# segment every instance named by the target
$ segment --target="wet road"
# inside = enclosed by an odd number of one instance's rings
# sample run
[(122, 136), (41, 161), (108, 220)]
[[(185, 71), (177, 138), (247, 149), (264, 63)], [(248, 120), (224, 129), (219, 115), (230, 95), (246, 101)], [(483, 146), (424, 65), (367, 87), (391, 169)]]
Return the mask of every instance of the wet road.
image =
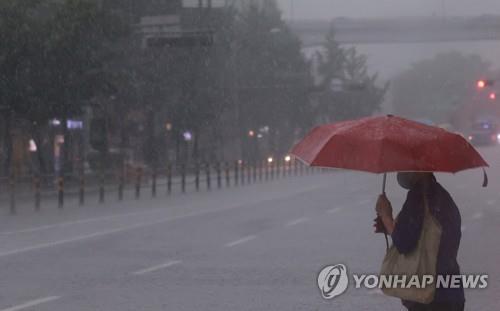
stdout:
[[(180, 310), (401, 310), (399, 302), (373, 291), (351, 288), (343, 295), (332, 301), (323, 301), (316, 284), (317, 273), (328, 264), (345, 263), (352, 273), (377, 273), (385, 250), (383, 237), (372, 233), (371, 222), (374, 217), (373, 206), (381, 187), (381, 177), (372, 175), (347, 172), (334, 172), (329, 174), (307, 176), (209, 193), (200, 193), (166, 199), (146, 199), (113, 205), (66, 209), (62, 211), (46, 210), (39, 214), (26, 212), (14, 217), (1, 216), (0, 228), (0, 311), (28, 310), (53, 311), (101, 310), (105, 311)], [(437, 177), (450, 192), (461, 209), (463, 220), (463, 236), (460, 260), (464, 272), (485, 272), (490, 274), (489, 289), (467, 291), (467, 310), (494, 310), (497, 305), (500, 275), (497, 262), (500, 257), (500, 246), (498, 242), (500, 218), (500, 148), (486, 148), (481, 150), (490, 164), (490, 188), (481, 189), (482, 172), (478, 170), (455, 175), (441, 175)], [(393, 176), (389, 179), (388, 195), (397, 210), (403, 201), (405, 193), (398, 188)]]

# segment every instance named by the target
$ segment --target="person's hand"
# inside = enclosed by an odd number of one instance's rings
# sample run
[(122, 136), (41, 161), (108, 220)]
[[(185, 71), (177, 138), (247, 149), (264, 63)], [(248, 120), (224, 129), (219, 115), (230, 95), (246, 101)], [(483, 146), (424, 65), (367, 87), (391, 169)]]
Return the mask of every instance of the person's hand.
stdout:
[(388, 218), (392, 219), (393, 212), (391, 203), (390, 202), (387, 198), (385, 194), (381, 194), (378, 198), (376, 205), (376, 214), (382, 218)]
[(386, 229), (382, 220), (380, 217), (378, 217), (374, 219), (374, 223), (373, 225), (374, 229), (374, 233), (386, 233)]

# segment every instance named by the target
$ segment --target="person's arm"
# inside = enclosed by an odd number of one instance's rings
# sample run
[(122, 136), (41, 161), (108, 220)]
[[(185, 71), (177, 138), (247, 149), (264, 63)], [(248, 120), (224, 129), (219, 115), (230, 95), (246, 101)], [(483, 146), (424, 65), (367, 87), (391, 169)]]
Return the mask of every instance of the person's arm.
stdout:
[(376, 210), (377, 214), (380, 218), (387, 234), (391, 235), (394, 229), (395, 223), (394, 223), (392, 206), (390, 202), (385, 195), (386, 194), (381, 194), (378, 199), (376, 206)]
[(381, 218), (387, 233), (391, 235), (393, 243), (400, 253), (405, 254), (410, 253), (416, 246), (421, 232), (423, 221), (423, 214), (424, 210), (420, 207), (421, 201), (409, 194), (408, 198), (404, 205), (402, 210), (398, 216), (397, 221), (395, 221), (392, 215), (392, 208), (389, 202), (385, 196), (380, 196), (377, 205), (377, 213)]

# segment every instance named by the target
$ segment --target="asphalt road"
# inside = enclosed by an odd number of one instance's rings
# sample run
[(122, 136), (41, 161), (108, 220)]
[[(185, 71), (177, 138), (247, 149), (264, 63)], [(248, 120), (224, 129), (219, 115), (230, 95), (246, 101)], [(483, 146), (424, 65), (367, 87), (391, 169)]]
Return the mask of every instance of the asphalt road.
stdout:
[[(102, 206), (47, 210), (37, 214), (30, 212), (0, 217), (0, 311), (32, 310), (47, 311), (68, 311), (93, 310), (112, 311), (169, 310), (231, 310), (402, 310), (397, 299), (385, 297), (377, 291), (351, 288), (341, 296), (329, 301), (323, 300), (316, 284), (317, 273), (326, 265), (344, 263), (352, 273), (377, 273), (385, 251), (384, 237), (372, 233), (373, 206), (381, 186), (381, 176), (348, 172), (334, 172), (330, 174), (307, 176), (226, 190), (192, 194), (166, 199), (146, 199)], [(496, 310), (500, 288), (500, 245), (498, 241), (500, 217), (500, 148), (492, 147), (481, 150), (491, 165), (489, 189), (481, 188), (482, 174), (480, 170), (437, 177), (453, 196), (461, 209), (463, 221), (463, 237), (459, 259), (464, 272), (488, 273), (490, 277), (488, 289), (466, 291), (468, 310)], [(396, 210), (402, 204), (405, 194), (390, 176), (388, 194)]]

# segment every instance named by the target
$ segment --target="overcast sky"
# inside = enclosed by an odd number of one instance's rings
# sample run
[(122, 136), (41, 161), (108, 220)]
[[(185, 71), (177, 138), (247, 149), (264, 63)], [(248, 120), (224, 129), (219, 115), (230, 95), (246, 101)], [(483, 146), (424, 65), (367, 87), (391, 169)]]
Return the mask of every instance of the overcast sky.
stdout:
[[(372, 17), (395, 16), (421, 16), (442, 15), (443, 9), (443, 0), (282, 0), (278, 0), (285, 14), (286, 19), (290, 17), (290, 10), (292, 1), (294, 9), (294, 17), (298, 19), (329, 19), (342, 16), (349, 17)], [(476, 15), (487, 14), (500, 14), (500, 0), (445, 0), (445, 11), (447, 15), (452, 16)]]

